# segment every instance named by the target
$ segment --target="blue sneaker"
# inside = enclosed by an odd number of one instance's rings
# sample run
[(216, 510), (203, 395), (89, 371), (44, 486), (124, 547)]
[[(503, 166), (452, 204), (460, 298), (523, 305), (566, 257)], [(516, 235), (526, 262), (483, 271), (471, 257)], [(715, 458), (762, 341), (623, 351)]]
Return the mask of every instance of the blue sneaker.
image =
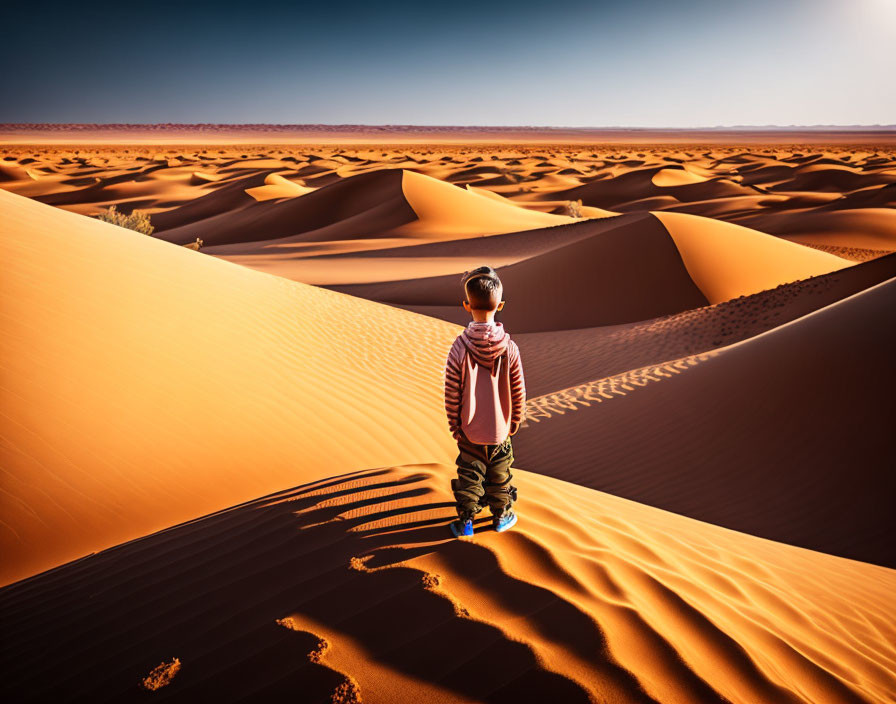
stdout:
[(506, 510), (500, 517), (495, 517), (493, 521), (494, 528), (496, 532), (503, 532), (513, 527), (517, 522), (518, 518), (514, 511), (510, 510)]
[(458, 520), (452, 521), (449, 526), (452, 533), (456, 538), (466, 538), (474, 536), (473, 524), (471, 519), (468, 519), (462, 522), (459, 518)]

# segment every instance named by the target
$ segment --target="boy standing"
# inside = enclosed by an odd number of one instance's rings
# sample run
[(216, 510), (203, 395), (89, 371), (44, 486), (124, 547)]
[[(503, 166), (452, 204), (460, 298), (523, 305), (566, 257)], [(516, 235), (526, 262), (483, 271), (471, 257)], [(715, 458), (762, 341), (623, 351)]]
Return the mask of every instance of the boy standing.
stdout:
[(462, 281), (466, 296), (462, 306), (474, 318), (455, 340), (448, 355), (445, 374), (445, 405), (450, 431), (458, 443), (457, 478), (451, 481), (457, 505), (458, 519), (449, 525), (456, 538), (473, 536), (472, 518), (487, 505), (491, 509), (495, 530), (501, 532), (512, 527), (518, 519), (511, 506), (516, 499), (516, 488), (511, 485), (513, 456), (510, 437), (518, 431), (525, 415), (525, 387), (521, 359), (517, 345), (504, 330), (502, 323), (493, 321), (495, 313), (504, 307), (503, 288), (497, 273), (490, 267), (480, 267), (464, 274)]

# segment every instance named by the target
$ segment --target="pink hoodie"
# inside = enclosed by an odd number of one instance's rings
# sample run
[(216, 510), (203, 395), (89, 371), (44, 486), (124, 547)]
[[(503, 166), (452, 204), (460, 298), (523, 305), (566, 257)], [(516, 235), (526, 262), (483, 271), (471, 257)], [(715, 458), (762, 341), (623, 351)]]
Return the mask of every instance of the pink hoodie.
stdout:
[(455, 340), (448, 355), (445, 373), (445, 406), (450, 432), (458, 440), (462, 432), (470, 442), (478, 444), (499, 444), (517, 432), (525, 414), (525, 387), (522, 364), (518, 348), (505, 331), (502, 323), (472, 321)]

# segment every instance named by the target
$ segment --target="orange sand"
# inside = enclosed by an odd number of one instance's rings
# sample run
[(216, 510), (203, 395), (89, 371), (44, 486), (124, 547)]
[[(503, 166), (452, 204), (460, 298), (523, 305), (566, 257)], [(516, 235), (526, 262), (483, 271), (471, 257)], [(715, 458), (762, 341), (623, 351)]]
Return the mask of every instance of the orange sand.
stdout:
[[(9, 647), (0, 649), (3, 699), (130, 699), (148, 682), (183, 700), (283, 698), (349, 702), (586, 701), (876, 702), (896, 700), (896, 555), (893, 551), (892, 417), (896, 257), (891, 225), (896, 174), (892, 147), (843, 145), (370, 145), (173, 147), (149, 144), (125, 147), (7, 146), (0, 153), (2, 488), (0, 503), (0, 615)], [(499, 268), (508, 304), (499, 316), (521, 347), (529, 390), (529, 419), (515, 440), (520, 524), (500, 537), (481, 525), (471, 544), (448, 539), (454, 455), (442, 405), (443, 360), (461, 322), (459, 274), (483, 262)], [(147, 210), (157, 231), (148, 237), (85, 217), (110, 205)], [(201, 252), (180, 247), (199, 238)]]
[(134, 542), (0, 592), (5, 625), (16, 633), (17, 658), (3, 663), (5, 684), (14, 690), (49, 696), (65, 681), (67, 697), (130, 696), (157, 664), (176, 655), (182, 666), (165, 690), (180, 698), (282, 698), (301, 690), (303, 699), (328, 701), (350, 683), (364, 702), (560, 701), (565, 702), (883, 702), (896, 698), (895, 571), (751, 537), (518, 469), (520, 522), (511, 532), (499, 535), (484, 527), (470, 544), (449, 538), (445, 526), (452, 513), (447, 481), (450, 463), (374, 468), (281, 492)]
[(448, 453), (452, 442), (432, 404), (439, 394), (442, 349), (457, 333), (452, 325), (258, 272), (0, 191), (0, 257), (6, 264), (0, 294), (4, 333), (0, 338), (5, 425), (0, 465), (4, 470), (1, 580), (4, 584), (85, 554), (300, 481), (324, 477), (335, 466), (362, 468), (400, 458), (406, 463)]

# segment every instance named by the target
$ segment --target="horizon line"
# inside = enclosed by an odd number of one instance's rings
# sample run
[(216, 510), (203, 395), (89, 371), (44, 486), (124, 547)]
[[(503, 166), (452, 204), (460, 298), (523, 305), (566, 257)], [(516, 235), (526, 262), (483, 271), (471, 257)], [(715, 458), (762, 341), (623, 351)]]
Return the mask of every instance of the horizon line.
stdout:
[(768, 130), (830, 129), (871, 130), (896, 130), (896, 124), (828, 124), (820, 123), (801, 125), (753, 124), (687, 126), (669, 126), (617, 125), (595, 126), (551, 125), (471, 125), (387, 123), (379, 124), (353, 123), (252, 123), (206, 122), (184, 123), (157, 122), (137, 123), (40, 122), (0, 122), (0, 129), (36, 128), (40, 129), (81, 128), (142, 128), (153, 127), (176, 128), (225, 127), (236, 128), (296, 128), (405, 129), (436, 130), (454, 129), (469, 130), (558, 130), (597, 131), (605, 130), (644, 131), (676, 130), (683, 131), (714, 130)]

